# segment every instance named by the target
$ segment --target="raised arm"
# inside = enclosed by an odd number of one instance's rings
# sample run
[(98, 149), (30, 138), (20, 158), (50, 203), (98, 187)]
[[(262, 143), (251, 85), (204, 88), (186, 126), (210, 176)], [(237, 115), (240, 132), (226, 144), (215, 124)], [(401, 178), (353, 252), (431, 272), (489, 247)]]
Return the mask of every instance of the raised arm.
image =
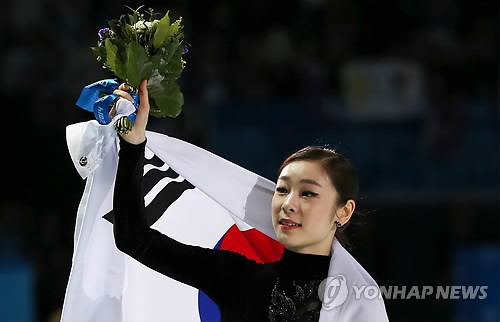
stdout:
[[(223, 250), (216, 250), (183, 244), (149, 227), (146, 222), (144, 201), (142, 187), (145, 142), (145, 134), (137, 132), (145, 130), (145, 126), (142, 122), (147, 122), (147, 115), (140, 114), (146, 112), (143, 105), (147, 98), (141, 95), (141, 102), (135, 124), (131, 132), (120, 139), (120, 145), (119, 160), (115, 184), (113, 201), (114, 215), (114, 235), (117, 248), (150, 268), (174, 279), (202, 290), (218, 304), (224, 303), (224, 295), (233, 294), (232, 287), (237, 287), (238, 281), (252, 271), (258, 268), (259, 264), (239, 254)], [(145, 82), (140, 87), (145, 90)]]

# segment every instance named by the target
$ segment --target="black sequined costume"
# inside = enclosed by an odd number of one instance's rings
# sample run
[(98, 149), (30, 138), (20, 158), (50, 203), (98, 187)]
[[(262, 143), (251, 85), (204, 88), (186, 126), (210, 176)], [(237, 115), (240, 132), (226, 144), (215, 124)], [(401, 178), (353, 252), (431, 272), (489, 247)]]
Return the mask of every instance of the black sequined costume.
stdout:
[(294, 253), (286, 248), (280, 261), (270, 263), (260, 264), (237, 253), (225, 250), (216, 250), (183, 244), (147, 226), (143, 213), (144, 209), (142, 185), (145, 143), (138, 145), (132, 145), (122, 140), (114, 193), (114, 234), (117, 247), (121, 250), (145, 265), (165, 275), (203, 291), (219, 306), (222, 321), (318, 321), (321, 304), (317, 290), (318, 286), (327, 275), (331, 256)]

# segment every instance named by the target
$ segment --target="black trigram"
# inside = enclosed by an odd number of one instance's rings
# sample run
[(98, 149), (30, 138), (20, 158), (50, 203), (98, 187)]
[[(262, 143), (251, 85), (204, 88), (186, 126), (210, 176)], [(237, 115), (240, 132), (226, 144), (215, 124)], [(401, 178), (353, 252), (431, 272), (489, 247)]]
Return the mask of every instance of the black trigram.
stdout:
[[(172, 203), (176, 201), (181, 196), (184, 191), (196, 188), (185, 179), (180, 182), (172, 181), (167, 184), (154, 198), (145, 209), (146, 221), (149, 226), (153, 225), (164, 213)], [(178, 178), (179, 174), (174, 171), (170, 168), (166, 171), (159, 170), (165, 163), (155, 155), (150, 159), (146, 158), (144, 166), (149, 164), (156, 167), (151, 169), (143, 176), (143, 182), (142, 180), (144, 196), (147, 195), (158, 182), (164, 178), (168, 177), (174, 179)], [(114, 216), (114, 211), (112, 210), (104, 215), (103, 218), (113, 224)]]

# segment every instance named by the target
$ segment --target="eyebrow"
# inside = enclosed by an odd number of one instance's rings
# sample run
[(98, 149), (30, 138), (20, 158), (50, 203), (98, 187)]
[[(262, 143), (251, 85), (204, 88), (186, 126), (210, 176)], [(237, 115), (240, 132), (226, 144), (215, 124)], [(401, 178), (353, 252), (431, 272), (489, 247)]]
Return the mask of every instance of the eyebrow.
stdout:
[[(310, 179), (302, 179), (298, 182), (312, 184), (317, 186), (322, 187), (317, 181)], [(280, 176), (278, 179), (279, 180), (288, 181), (291, 179), (287, 176)]]

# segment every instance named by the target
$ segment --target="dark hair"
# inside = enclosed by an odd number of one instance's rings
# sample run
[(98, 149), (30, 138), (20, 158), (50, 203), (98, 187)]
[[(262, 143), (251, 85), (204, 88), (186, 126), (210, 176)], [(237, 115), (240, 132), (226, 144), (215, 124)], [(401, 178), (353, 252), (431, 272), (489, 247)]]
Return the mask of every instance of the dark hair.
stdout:
[[(296, 161), (318, 161), (329, 176), (332, 183), (338, 194), (337, 204), (343, 206), (349, 200), (357, 201), (359, 192), (359, 180), (356, 172), (349, 160), (335, 150), (324, 147), (316, 146), (307, 146), (292, 154), (283, 162), (278, 171), (278, 177), (284, 168), (289, 164)], [(335, 236), (343, 246), (349, 249), (351, 248), (348, 242), (344, 232), (351, 222), (351, 219), (336, 231)]]

